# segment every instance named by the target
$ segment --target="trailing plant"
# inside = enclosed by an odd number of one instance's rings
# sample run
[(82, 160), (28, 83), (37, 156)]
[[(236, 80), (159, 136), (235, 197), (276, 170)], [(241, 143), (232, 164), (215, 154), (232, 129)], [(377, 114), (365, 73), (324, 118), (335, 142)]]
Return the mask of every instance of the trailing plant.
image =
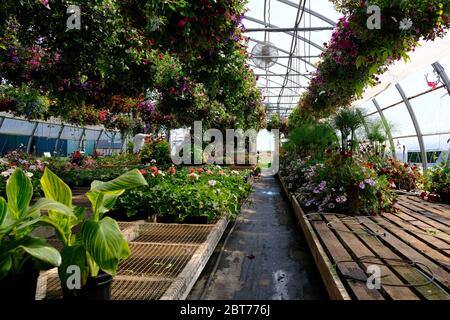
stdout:
[[(431, 41), (438, 37), (443, 37), (450, 24), (448, 9), (450, 5), (450, 0), (388, 1), (384, 0), (364, 1), (355, 1), (333, 0), (336, 8), (344, 14), (337, 24), (330, 41), (325, 46), (325, 50), (305, 94), (301, 96), (298, 107), (302, 113), (312, 112), (317, 117), (327, 117), (339, 108), (348, 107), (361, 96), (366, 87), (376, 85), (379, 81), (378, 75), (384, 73), (392, 63), (398, 60), (409, 60), (408, 53), (416, 47), (420, 40)], [(368, 5), (377, 5), (381, 11), (381, 29), (368, 30), (367, 23), (371, 17), (367, 13)]]

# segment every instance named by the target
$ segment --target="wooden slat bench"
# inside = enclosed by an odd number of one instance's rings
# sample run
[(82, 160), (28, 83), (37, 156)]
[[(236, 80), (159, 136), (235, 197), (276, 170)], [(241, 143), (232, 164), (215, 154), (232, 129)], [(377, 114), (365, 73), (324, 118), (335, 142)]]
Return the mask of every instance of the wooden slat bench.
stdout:
[[(355, 217), (332, 213), (316, 214), (305, 214), (296, 199), (288, 191), (282, 181), (284, 193), (291, 203), (304, 233), (331, 299), (380, 300), (450, 300), (450, 206), (426, 202), (418, 197), (410, 195), (400, 195), (396, 206), (399, 210), (397, 214), (387, 213), (372, 217)], [(381, 285), (379, 289), (371, 289), (367, 284), (371, 274), (367, 269), (371, 266), (379, 266)]]

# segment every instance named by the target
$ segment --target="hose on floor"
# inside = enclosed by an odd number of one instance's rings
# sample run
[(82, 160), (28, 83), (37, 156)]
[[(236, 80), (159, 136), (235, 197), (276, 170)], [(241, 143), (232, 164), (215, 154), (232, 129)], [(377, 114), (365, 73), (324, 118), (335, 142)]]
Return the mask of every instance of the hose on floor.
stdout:
[[(356, 263), (359, 265), (368, 264), (375, 265), (379, 265), (387, 267), (407, 267), (414, 268), (418, 270), (417, 266), (421, 266), (421, 269), (427, 270), (426, 275), (427, 281), (420, 283), (397, 284), (391, 283), (387, 283), (383, 282), (381, 286), (402, 287), (417, 287), (426, 286), (435, 282), (435, 275), (431, 268), (424, 264), (420, 262), (416, 261), (406, 261), (401, 259), (381, 257), (371, 256), (362, 256), (356, 259), (342, 260), (338, 261), (333, 264), (333, 267), (337, 268), (339, 264), (348, 263)], [(364, 279), (358, 278), (351, 275), (345, 274), (341, 272), (342, 276), (348, 279), (356, 281), (361, 282), (367, 283), (368, 278)], [(384, 278), (388, 276), (385, 275), (380, 278)], [(419, 271), (423, 274), (425, 272)], [(384, 262), (380, 261), (383, 260)]]

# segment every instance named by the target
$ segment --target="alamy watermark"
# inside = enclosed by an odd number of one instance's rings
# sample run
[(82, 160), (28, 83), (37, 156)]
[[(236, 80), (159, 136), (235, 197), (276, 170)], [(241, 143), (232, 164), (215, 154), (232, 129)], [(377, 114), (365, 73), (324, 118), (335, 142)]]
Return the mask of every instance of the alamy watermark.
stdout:
[[(382, 21), (381, 9), (379, 6), (375, 5), (368, 5), (367, 10), (368, 11), (366, 11), (369, 16), (366, 22), (366, 25), (369, 30), (379, 30), (381, 29)], [(390, 17), (393, 21), (399, 25), (399, 29), (404, 31), (408, 30), (412, 28), (413, 24), (410, 18), (404, 18), (398, 22), (394, 17)]]
[(366, 285), (369, 290), (377, 290), (381, 289), (381, 270), (379, 266), (377, 265), (369, 265), (367, 268), (367, 273), (371, 275), (367, 278)]
[[(188, 165), (199, 165), (203, 163), (221, 165), (225, 164), (230, 165), (242, 165), (246, 164), (255, 165), (258, 163), (257, 154), (257, 137), (259, 132), (253, 129), (246, 130), (238, 129), (225, 129), (225, 140), (223, 131), (216, 129), (203, 130), (202, 121), (195, 121), (192, 129), (189, 142), (182, 144), (171, 156), (173, 163), (177, 165), (183, 164)], [(272, 155), (271, 168), (274, 174), (278, 172), (279, 168), (279, 159), (280, 133), (278, 129), (271, 130), (274, 140), (274, 148)], [(204, 144), (208, 145), (203, 149)]]
[(77, 265), (70, 265), (69, 267), (68, 265), (66, 272), (69, 276), (67, 277), (66, 284), (67, 289), (72, 290), (77, 290), (81, 289), (81, 270), (79, 266)]
[(79, 6), (75, 5), (71, 5), (66, 9), (66, 14), (70, 15), (67, 20), (66, 22), (67, 30), (70, 30), (75, 29), (80, 30), (81, 28), (81, 10)]

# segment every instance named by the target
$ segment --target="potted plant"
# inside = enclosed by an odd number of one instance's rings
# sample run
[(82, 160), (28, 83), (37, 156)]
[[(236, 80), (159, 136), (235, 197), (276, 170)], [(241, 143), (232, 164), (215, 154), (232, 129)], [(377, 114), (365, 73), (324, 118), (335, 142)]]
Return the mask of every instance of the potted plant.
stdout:
[(11, 175), (6, 185), (7, 201), (0, 196), (0, 299), (14, 299), (31, 300), (35, 299), (36, 288), (39, 271), (59, 266), (61, 262), (61, 257), (59, 252), (47, 243), (45, 239), (31, 235), (43, 217), (40, 213), (41, 209), (52, 210), (58, 210), (60, 216), (69, 219), (75, 217), (71, 209), (51, 199), (39, 199), (33, 206), (29, 207), (33, 194), (33, 187), (29, 178), (19, 167)]
[[(121, 233), (118, 223), (110, 217), (105, 216), (113, 207), (119, 196), (123, 194), (125, 190), (147, 185), (146, 180), (138, 170), (132, 170), (109, 182), (93, 181), (90, 190), (86, 194), (92, 206), (92, 214), (89, 218), (83, 208), (73, 208), (74, 216), (63, 215), (57, 210), (50, 210), (48, 217), (43, 217), (44, 222), (54, 227), (57, 236), (63, 246), (61, 252), (62, 262), (58, 270), (65, 299), (106, 300), (110, 298), (112, 277), (116, 274), (119, 262), (129, 256), (130, 252), (127, 242)], [(42, 188), (47, 198), (57, 201), (65, 207), (72, 208), (72, 193), (70, 188), (47, 167), (41, 179)]]

